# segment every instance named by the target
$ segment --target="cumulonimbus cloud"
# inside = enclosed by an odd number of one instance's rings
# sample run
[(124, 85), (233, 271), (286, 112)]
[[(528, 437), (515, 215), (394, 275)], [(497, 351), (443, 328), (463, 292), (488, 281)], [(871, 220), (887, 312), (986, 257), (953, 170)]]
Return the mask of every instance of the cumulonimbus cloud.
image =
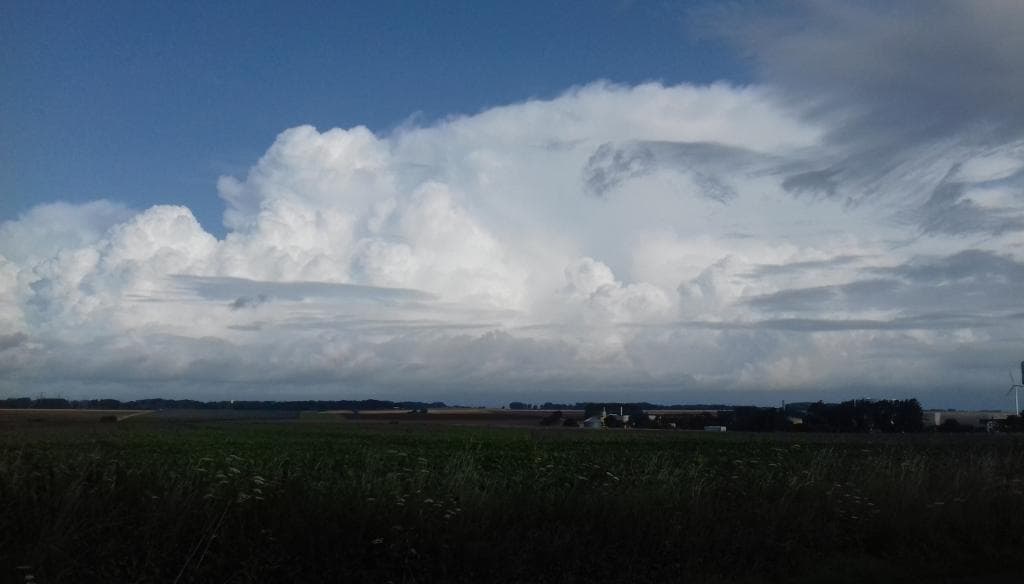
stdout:
[[(1024, 264), (1024, 149), (1018, 132), (976, 140), (970, 125), (953, 124), (943, 133), (918, 133), (899, 156), (871, 168), (870, 141), (837, 139), (852, 106), (822, 93), (810, 113), (780, 90), (800, 63), (790, 45), (755, 39), (754, 49), (765, 59), (777, 59), (775, 84), (691, 86), (590, 84), (547, 100), (531, 100), (378, 135), (365, 128), (319, 130), (306, 126), (285, 130), (246, 175), (220, 179), (227, 235), (221, 240), (202, 229), (188, 208), (163, 205), (135, 212), (113, 202), (40, 205), (0, 228), (0, 392), (52, 391), (125, 396), (144, 391), (196, 397), (370, 395), (475, 396), (491, 402), (527, 393), (555, 398), (589, 390), (676, 401), (734, 390), (773, 399), (767, 390), (942, 395), (964, 389), (961, 403), (990, 405), (998, 397), (982, 393), (1006, 377), (1001, 363), (1019, 359), (1020, 294)], [(862, 102), (866, 111), (886, 101), (868, 96)], [(1018, 123), (1018, 112), (1009, 106), (999, 114)]]

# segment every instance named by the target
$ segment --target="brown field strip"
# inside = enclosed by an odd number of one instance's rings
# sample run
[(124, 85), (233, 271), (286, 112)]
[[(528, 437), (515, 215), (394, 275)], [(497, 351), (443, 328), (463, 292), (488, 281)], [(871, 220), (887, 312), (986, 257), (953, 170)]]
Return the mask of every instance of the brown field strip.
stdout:
[(131, 418), (151, 413), (151, 410), (100, 410), (78, 409), (0, 409), (0, 422), (19, 422), (32, 421), (55, 422), (98, 422), (113, 416), (114, 420), (119, 422)]

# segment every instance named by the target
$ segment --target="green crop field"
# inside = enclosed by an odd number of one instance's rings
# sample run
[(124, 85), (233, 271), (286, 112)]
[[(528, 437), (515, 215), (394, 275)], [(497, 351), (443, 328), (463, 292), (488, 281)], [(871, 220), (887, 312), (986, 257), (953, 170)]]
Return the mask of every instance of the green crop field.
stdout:
[(19, 424), (0, 427), (0, 580), (47, 582), (793, 582), (934, 581), (970, 582), (989, 576), (1012, 582), (1024, 567), (1024, 442), (1011, 436), (948, 435), (858, 436), (612, 431), (293, 421), (167, 422), (143, 416), (115, 424)]

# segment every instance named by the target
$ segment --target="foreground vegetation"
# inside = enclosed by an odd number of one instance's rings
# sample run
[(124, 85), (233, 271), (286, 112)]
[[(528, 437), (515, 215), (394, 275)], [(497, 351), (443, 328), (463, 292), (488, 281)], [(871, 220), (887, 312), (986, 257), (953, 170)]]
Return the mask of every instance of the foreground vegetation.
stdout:
[(1024, 443), (1012, 436), (707, 434), (682, 432), (472, 428), (348, 423), (165, 423), (138, 418), (115, 424), (13, 425), (0, 429), (0, 558), (1, 580), (49, 582), (460, 582), (685, 581), (690, 582), (829, 581), (973, 581), (984, 575), (1009, 577), (1019, 572), (1024, 526)]

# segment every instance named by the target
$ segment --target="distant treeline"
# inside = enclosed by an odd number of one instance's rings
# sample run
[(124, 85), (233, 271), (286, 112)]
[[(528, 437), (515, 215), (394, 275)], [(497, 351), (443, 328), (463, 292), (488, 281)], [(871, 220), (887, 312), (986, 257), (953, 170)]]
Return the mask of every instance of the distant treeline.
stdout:
[(706, 412), (695, 415), (669, 414), (660, 417), (662, 424), (674, 423), (677, 428), (697, 429), (717, 425), (726, 426), (729, 430), (767, 432), (774, 431), (859, 433), (903, 433), (920, 432), (927, 429), (942, 432), (974, 432), (991, 430), (1011, 432), (1024, 432), (1024, 417), (1011, 415), (1002, 420), (995, 420), (991, 428), (984, 426), (961, 425), (955, 420), (948, 420), (940, 426), (925, 426), (922, 408), (916, 399), (900, 400), (875, 400), (860, 399), (836, 403), (826, 403), (822, 402), (791, 404), (781, 408), (741, 406), (714, 413)]
[[(624, 427), (679, 429), (701, 429), (711, 426), (724, 426), (730, 430), (760, 432), (790, 431), (823, 432), (920, 432), (924, 429), (922, 408), (916, 399), (902, 400), (862, 400), (838, 403), (808, 402), (780, 407), (730, 406), (695, 406), (677, 407), (646, 404), (641, 408), (636, 404), (580, 403), (564, 410), (584, 410), (583, 418), (579, 419), (564, 415), (560, 408), (539, 407), (555, 411), (541, 421), (542, 425), (576, 426), (591, 416), (601, 416), (604, 427)], [(658, 415), (648, 415), (643, 410), (662, 410)]]
[(835, 403), (818, 402), (799, 407), (769, 408), (739, 407), (721, 414), (721, 423), (731, 429), (753, 431), (776, 431), (780, 430), (826, 432), (918, 432), (924, 429), (922, 408), (916, 399), (900, 400), (865, 400), (861, 399)]
[[(737, 406), (721, 404), (681, 404), (667, 405), (644, 402), (630, 402), (620, 403), (616, 402), (613, 406), (634, 406), (646, 411), (652, 410), (730, 410)], [(577, 402), (572, 404), (547, 402), (540, 404), (527, 403), (515, 401), (509, 404), (509, 410), (585, 410), (596, 402)]]
[(114, 399), (71, 400), (61, 398), (33, 398), (23, 397), (0, 400), (0, 408), (23, 409), (74, 409), (147, 410), (176, 409), (220, 410), (224, 409), (241, 410), (283, 410), (292, 411), (315, 410), (363, 410), (396, 409), (405, 410), (449, 407), (443, 402), (400, 401), (396, 402), (385, 400), (316, 400), (294, 401), (219, 401), (176, 400), (158, 398), (127, 401), (121, 401)]

